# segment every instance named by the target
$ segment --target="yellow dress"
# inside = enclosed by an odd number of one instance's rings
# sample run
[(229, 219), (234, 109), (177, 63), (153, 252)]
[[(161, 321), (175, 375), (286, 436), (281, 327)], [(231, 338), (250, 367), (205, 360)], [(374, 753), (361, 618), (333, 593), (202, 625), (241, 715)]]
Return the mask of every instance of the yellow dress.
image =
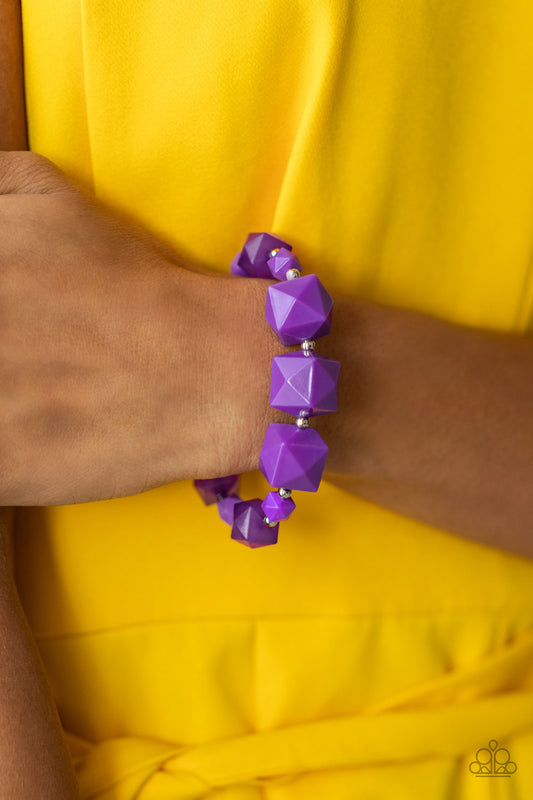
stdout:
[[(22, 599), (52, 684), (85, 799), (140, 800), (312, 800), (532, 798), (533, 787), (533, 562), (471, 542), (377, 507), (325, 483), (317, 494), (298, 493), (298, 511), (281, 528), (278, 546), (252, 551), (233, 542), (213, 507), (205, 509), (190, 482), (179, 482), (135, 497), (76, 506), (21, 510), (18, 515), (17, 575)], [(329, 290), (422, 311), (463, 324), (532, 333), (533, 157), (533, 6), (529, 0), (223, 0), (149, 0), (22, 0), (30, 147), (46, 155), (106, 200), (172, 241), (183, 255), (224, 272), (249, 231), (269, 230), (291, 241), (306, 270), (318, 273)], [(498, 761), (517, 765), (505, 775), (476, 774), (491, 742), (498, 742)], [(243, 476), (243, 497), (261, 496), (267, 487), (259, 471)]]

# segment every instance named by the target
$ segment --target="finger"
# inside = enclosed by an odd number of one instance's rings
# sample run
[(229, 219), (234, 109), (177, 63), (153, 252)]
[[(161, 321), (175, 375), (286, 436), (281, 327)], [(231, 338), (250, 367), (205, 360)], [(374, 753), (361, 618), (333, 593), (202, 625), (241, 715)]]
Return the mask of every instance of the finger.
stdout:
[(45, 157), (33, 152), (25, 151), (0, 152), (0, 195), (15, 194), (47, 194), (71, 192), (75, 190), (73, 185), (59, 168)]

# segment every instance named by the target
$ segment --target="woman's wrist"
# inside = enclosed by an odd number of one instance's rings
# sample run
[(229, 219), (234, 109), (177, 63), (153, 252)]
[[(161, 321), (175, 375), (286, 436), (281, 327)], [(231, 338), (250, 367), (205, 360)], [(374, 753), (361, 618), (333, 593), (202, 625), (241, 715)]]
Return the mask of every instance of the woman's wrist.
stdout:
[[(292, 419), (286, 414), (269, 407), (270, 370), (273, 356), (291, 350), (281, 344), (264, 318), (266, 291), (272, 281), (258, 279), (240, 280), (230, 275), (189, 272), (187, 277), (180, 276), (181, 290), (186, 286), (191, 312), (187, 351), (190, 424), (190, 438), (197, 442), (196, 466), (188, 458), (191, 475), (183, 476), (179, 462), (179, 443), (176, 452), (176, 472), (179, 478), (186, 477), (204, 478), (256, 470), (265, 432), (269, 422), (288, 422)], [(176, 392), (183, 392), (183, 385), (176, 384)]]
[[(272, 357), (269, 406), (296, 417), (294, 423), (268, 424), (260, 452), (258, 467), (273, 488), (262, 502), (260, 498), (244, 501), (238, 495), (237, 478), (235, 474), (195, 481), (195, 487), (206, 505), (216, 502), (220, 518), (232, 527), (231, 538), (253, 548), (276, 544), (278, 537), (279, 522), (290, 517), (295, 507), (291, 490), (318, 491), (329, 448), (318, 432), (310, 426), (311, 418), (337, 410), (337, 391), (340, 363), (323, 355), (315, 354), (316, 341), (329, 333), (334, 302), (316, 275), (301, 276), (302, 267), (290, 244), (270, 233), (250, 233), (242, 249), (231, 261), (230, 271), (233, 276), (270, 280), (266, 290), (265, 319), (283, 346), (298, 345), (301, 352), (278, 353)], [(272, 276), (277, 283), (269, 283)]]

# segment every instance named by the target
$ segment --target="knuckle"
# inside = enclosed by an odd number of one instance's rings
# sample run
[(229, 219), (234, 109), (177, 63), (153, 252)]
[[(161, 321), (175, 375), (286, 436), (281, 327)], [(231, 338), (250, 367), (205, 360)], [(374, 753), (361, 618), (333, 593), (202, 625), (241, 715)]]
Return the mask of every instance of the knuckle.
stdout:
[(17, 151), (10, 154), (14, 164), (26, 169), (36, 168), (44, 164), (51, 163), (45, 156), (33, 151)]
[(22, 180), (26, 182), (34, 189), (36, 185), (47, 179), (52, 175), (56, 175), (58, 171), (54, 164), (45, 157), (40, 154), (32, 152), (19, 154), (19, 161), (14, 165)]
[(48, 160), (40, 154), (28, 151), (18, 151), (5, 154), (3, 167), (5, 172), (19, 175), (20, 177), (31, 176), (44, 168), (44, 164)]
[(18, 151), (14, 152), (5, 152), (0, 155), (0, 193), (4, 194), (13, 193), (49, 193), (58, 191), (66, 184), (66, 178), (56, 165), (47, 158), (39, 153), (28, 151)]

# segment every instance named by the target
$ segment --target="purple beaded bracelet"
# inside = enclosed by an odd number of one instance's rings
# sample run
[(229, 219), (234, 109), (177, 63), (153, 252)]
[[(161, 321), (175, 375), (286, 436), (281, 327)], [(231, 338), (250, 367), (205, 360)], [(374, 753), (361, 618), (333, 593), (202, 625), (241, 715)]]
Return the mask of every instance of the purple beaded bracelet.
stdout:
[(245, 245), (232, 261), (230, 270), (233, 275), (276, 279), (282, 283), (268, 286), (265, 316), (283, 345), (300, 345), (302, 350), (273, 357), (269, 406), (296, 416), (296, 425), (269, 423), (260, 454), (259, 467), (271, 486), (281, 487), (269, 492), (264, 500), (258, 499), (243, 501), (237, 493), (239, 475), (234, 475), (211, 479), (195, 480), (194, 485), (207, 506), (216, 503), (221, 519), (232, 527), (231, 538), (252, 548), (275, 544), (278, 540), (279, 522), (289, 517), (295, 507), (291, 494), (292, 490), (317, 492), (329, 450), (319, 433), (310, 426), (310, 417), (337, 411), (337, 391), (340, 363), (315, 352), (315, 340), (329, 333), (331, 325), (333, 300), (315, 274), (301, 277), (301, 266), (288, 243), (269, 233), (253, 233), (248, 235)]

